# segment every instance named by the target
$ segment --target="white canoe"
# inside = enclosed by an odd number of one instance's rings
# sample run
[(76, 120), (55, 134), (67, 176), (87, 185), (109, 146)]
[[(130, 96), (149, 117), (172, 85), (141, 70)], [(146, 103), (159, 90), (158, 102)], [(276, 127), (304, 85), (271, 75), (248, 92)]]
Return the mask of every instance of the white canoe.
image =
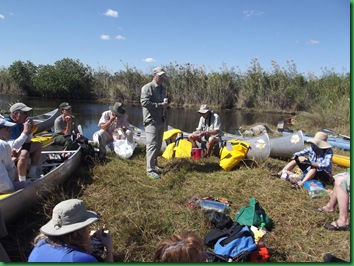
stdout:
[(304, 137), (303, 132), (300, 130), (290, 134), (281, 136), (282, 137), (272, 138), (270, 140), (270, 156), (285, 157), (290, 157), (296, 152), (300, 151), (304, 149)]
[(33, 120), (35, 125), (37, 126), (37, 130), (33, 133), (37, 133), (42, 132), (50, 129), (54, 126), (54, 122), (56, 118), (60, 115), (60, 113), (59, 109), (55, 109), (51, 111), (46, 113), (35, 116), (32, 117)]
[(62, 147), (55, 145), (49, 145), (43, 148), (41, 161), (43, 162), (42, 168), (52, 169), (43, 176), (25, 188), (11, 193), (0, 195), (0, 210), (6, 224), (8, 224), (18, 216), (24, 213), (26, 209), (27, 209), (33, 205), (44, 196), (51, 192), (52, 188), (63, 183), (74, 171), (78, 167), (80, 166), (81, 158), (81, 146), (78, 150), (70, 151), (65, 151), (72, 153), (71, 157), (60, 163), (46, 163), (46, 161), (48, 154), (61, 154)]

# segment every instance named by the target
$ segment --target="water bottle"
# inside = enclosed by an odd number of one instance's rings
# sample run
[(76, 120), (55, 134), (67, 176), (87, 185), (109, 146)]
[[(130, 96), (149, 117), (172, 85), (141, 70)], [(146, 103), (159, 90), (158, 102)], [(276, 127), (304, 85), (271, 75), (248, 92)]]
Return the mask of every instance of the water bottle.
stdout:
[(227, 204), (221, 202), (209, 200), (202, 200), (199, 204), (200, 207), (204, 209), (209, 209), (214, 210), (220, 212), (224, 212), (227, 206)]

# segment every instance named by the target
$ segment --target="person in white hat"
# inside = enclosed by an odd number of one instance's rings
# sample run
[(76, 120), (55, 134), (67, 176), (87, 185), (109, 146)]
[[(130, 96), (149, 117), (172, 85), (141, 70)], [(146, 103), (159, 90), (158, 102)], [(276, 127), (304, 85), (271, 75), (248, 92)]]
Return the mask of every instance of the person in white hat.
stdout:
[(11, 128), (17, 124), (4, 120), (6, 119), (0, 119), (0, 192), (1, 194), (5, 193), (9, 193), (19, 189), (21, 189), (31, 184), (31, 181), (16, 181), (17, 179), (16, 167), (11, 157), (11, 153), (12, 153), (10, 144), (7, 141), (9, 140), (11, 133)]
[(117, 136), (117, 139), (125, 139), (132, 143), (133, 141), (133, 132), (129, 128), (128, 115), (123, 107), (123, 104), (119, 102), (115, 102), (113, 106), (109, 106), (109, 110), (103, 112), (100, 119), (98, 123), (99, 130), (93, 134), (93, 140), (95, 144), (99, 146), (99, 159), (104, 160), (108, 149), (112, 151), (114, 150), (113, 143), (115, 137)]
[[(77, 199), (69, 199), (61, 202), (54, 207), (51, 220), (40, 228), (40, 233), (34, 238), (34, 247), (29, 257), (28, 262), (98, 262), (97, 258), (91, 255), (92, 247), (89, 226), (100, 218), (95, 212), (87, 210), (84, 201)], [(105, 233), (103, 229), (98, 229), (94, 234), (96, 238), (101, 241), (106, 250), (106, 262), (113, 262), (113, 249), (111, 237), (109, 233)]]
[(207, 148), (206, 153), (204, 157), (210, 156), (215, 144), (217, 143), (219, 137), (219, 133), (221, 128), (221, 121), (219, 115), (211, 111), (208, 105), (202, 104), (198, 112), (201, 115), (198, 126), (194, 132), (188, 136), (188, 140), (192, 143), (192, 148), (197, 148), (197, 141), (203, 146), (203, 142), (207, 142)]
[(163, 174), (163, 169), (158, 166), (157, 159), (162, 145), (163, 135), (166, 125), (166, 112), (169, 105), (168, 100), (166, 97), (166, 91), (163, 84), (166, 79), (166, 73), (162, 67), (157, 67), (153, 69), (153, 80), (142, 87), (141, 91), (140, 102), (142, 107), (143, 117), (143, 124), (145, 128), (146, 138), (146, 164), (147, 176), (153, 179), (159, 179), (162, 172)]
[(292, 157), (290, 162), (278, 173), (278, 176), (289, 181), (289, 177), (288, 173), (297, 165), (302, 170), (303, 174), (303, 179), (299, 182), (293, 184), (302, 187), (305, 182), (315, 178), (324, 183), (332, 185), (334, 181), (332, 175), (332, 161), (333, 153), (332, 146), (327, 142), (328, 138), (327, 134), (323, 132), (317, 132), (313, 138), (307, 141), (312, 145), (307, 146), (304, 150), (294, 153)]
[[(41, 143), (37, 142), (32, 142), (31, 140), (33, 136), (32, 131), (35, 126), (33, 122), (29, 117), (30, 112), (33, 109), (20, 102), (19, 103), (13, 104), (10, 108), (10, 116), (4, 119), (10, 122), (16, 123), (16, 125), (11, 128), (11, 134), (9, 142), (16, 158), (17, 162), (17, 169), (20, 182), (21, 181), (26, 181), (26, 179), (39, 178), (41, 173), (37, 170), (39, 162), (41, 155), (42, 148)], [(31, 164), (28, 174), (27, 172), (27, 168), (31, 158)]]

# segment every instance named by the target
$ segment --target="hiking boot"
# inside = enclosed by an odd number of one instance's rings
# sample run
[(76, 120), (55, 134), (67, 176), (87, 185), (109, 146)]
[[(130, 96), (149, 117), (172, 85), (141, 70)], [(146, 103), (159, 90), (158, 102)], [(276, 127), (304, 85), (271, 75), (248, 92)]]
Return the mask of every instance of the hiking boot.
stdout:
[(164, 171), (164, 169), (160, 167), (156, 166), (155, 165), (155, 170), (158, 174), (162, 174)]
[(152, 172), (148, 172), (147, 175), (149, 177), (153, 179), (160, 179), (160, 175), (158, 173), (151, 171)]

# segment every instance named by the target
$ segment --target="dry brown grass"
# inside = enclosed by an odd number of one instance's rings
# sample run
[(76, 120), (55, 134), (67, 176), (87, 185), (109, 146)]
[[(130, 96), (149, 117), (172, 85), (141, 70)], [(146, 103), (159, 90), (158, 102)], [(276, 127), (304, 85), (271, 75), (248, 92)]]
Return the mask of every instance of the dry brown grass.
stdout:
[[(227, 209), (227, 214), (233, 218), (240, 207), (247, 204), (251, 197), (255, 197), (273, 221), (275, 227), (266, 235), (266, 244), (271, 250), (271, 262), (322, 262), (324, 253), (329, 252), (343, 259), (350, 259), (350, 232), (332, 232), (325, 229), (322, 225), (337, 218), (338, 214), (325, 214), (314, 212), (313, 207), (323, 206), (330, 197), (325, 197), (312, 200), (306, 191), (294, 189), (288, 183), (271, 175), (286, 165), (286, 161), (270, 158), (267, 162), (252, 166), (241, 163), (233, 171), (225, 172), (221, 170), (216, 157), (195, 161), (187, 159), (159, 160), (166, 170), (161, 180), (152, 180), (147, 177), (145, 171), (145, 149), (139, 146), (134, 156), (128, 160), (123, 160), (112, 155), (106, 165), (96, 165), (92, 171), (82, 171), (76, 173), (77, 178), (66, 184), (64, 188), (58, 188), (51, 198), (44, 201), (46, 213), (49, 214), (52, 207), (61, 200), (73, 197), (81, 197), (89, 208), (98, 212), (102, 218), (95, 227), (105, 224), (112, 234), (114, 245), (115, 262), (151, 262), (154, 250), (160, 240), (173, 233), (191, 229), (202, 237), (213, 228), (204, 217), (201, 210), (187, 207), (186, 203), (195, 195), (223, 197), (232, 201), (233, 205)], [(10, 235), (5, 239), (6, 247), (13, 261), (25, 261), (31, 250), (30, 242), (38, 231), (39, 227), (47, 221), (48, 217), (43, 214), (43, 207), (38, 207), (35, 214), (28, 213), (25, 219), (21, 218), (16, 225), (9, 228)], [(345, 170), (341, 168), (334, 167), (334, 174)]]

